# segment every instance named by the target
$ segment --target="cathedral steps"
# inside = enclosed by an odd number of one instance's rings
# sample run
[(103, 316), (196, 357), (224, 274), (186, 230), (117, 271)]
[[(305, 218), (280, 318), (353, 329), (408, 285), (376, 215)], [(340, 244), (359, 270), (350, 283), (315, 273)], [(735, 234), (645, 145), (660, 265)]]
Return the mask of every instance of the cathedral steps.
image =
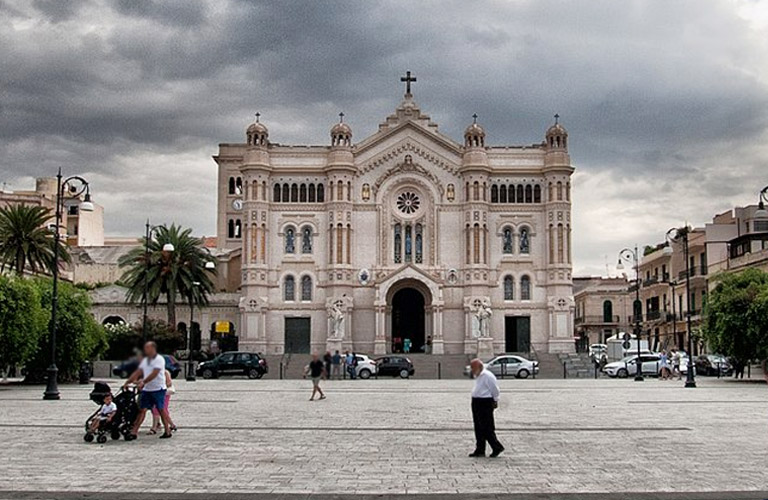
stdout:
[[(422, 379), (455, 379), (462, 378), (464, 367), (468, 364), (470, 357), (464, 354), (456, 355), (430, 355), (417, 353), (407, 355), (414, 365), (415, 373), (414, 377)], [(265, 378), (276, 379), (280, 378), (280, 364), (283, 364), (283, 379), (302, 379), (305, 367), (311, 360), (311, 354), (287, 354), (285, 355), (269, 355), (265, 356), (269, 366), (269, 372)]]

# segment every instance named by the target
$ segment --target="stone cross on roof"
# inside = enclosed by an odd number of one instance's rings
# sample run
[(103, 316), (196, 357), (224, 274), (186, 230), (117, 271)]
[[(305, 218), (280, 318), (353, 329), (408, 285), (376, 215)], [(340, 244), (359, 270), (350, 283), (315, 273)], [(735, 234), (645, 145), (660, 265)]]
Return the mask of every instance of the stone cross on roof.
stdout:
[(406, 71), (406, 76), (400, 78), (400, 81), (406, 83), (406, 95), (411, 95), (411, 83), (417, 81), (417, 78), (415, 76), (411, 77), (411, 71)]

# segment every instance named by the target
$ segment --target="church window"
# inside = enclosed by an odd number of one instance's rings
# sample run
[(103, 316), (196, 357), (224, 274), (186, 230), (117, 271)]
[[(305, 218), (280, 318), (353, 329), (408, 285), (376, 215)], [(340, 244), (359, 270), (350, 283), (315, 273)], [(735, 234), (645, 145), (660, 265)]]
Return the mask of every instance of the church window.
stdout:
[(471, 232), (470, 227), (468, 224), (465, 230), (465, 243), (466, 263), (470, 265), (471, 259)]
[(295, 301), (295, 279), (292, 275), (287, 275), (284, 280), (284, 301)]
[(305, 226), (302, 230), (302, 253), (307, 254), (312, 253), (312, 230), (310, 226)]
[(318, 184), (317, 189), (317, 200), (320, 204), (324, 202), (324, 185), (322, 184)]
[(473, 229), (474, 235), (474, 240), (473, 244), (474, 256), (473, 262), (476, 264), (480, 264), (480, 228), (479, 224), (475, 224)]
[(504, 300), (510, 301), (514, 299), (514, 280), (512, 276), (508, 275), (504, 277), (503, 286)]
[(465, 186), (465, 201), (470, 201), (470, 186), (468, 181)]
[(290, 196), (289, 185), (285, 182), (282, 187), (282, 202), (289, 202), (290, 200)]
[(234, 177), (230, 177), (229, 180), (229, 187), (228, 192), (230, 195), (235, 194), (235, 181)]
[(480, 182), (476, 181), (473, 184), (473, 199), (477, 202), (480, 198), (479, 187), (479, 183)]
[(567, 241), (566, 239), (567, 247), (567, 262), (571, 264), (571, 227), (569, 224), (567, 227)]
[(405, 249), (404, 253), (406, 262), (411, 262), (412, 258), (412, 228), (410, 224), (405, 225)]
[(291, 185), (290, 197), (290, 201), (293, 202), (298, 202), (298, 185), (294, 183), (294, 184)]
[(336, 199), (339, 201), (343, 201), (344, 197), (343, 192), (343, 183), (340, 179), (337, 183), (337, 188)]
[(502, 230), (503, 250), (503, 254), (513, 254), (513, 238), (512, 231), (511, 227), (507, 226)]
[(343, 226), (340, 222), (337, 226), (337, 237), (336, 244), (337, 242), (336, 255), (336, 264), (343, 264), (343, 249), (344, 231)]
[(423, 263), (423, 228), (421, 224), (416, 224), (415, 229), (415, 263)]
[(329, 194), (329, 200), (332, 201), (334, 200), (334, 186), (333, 182), (329, 182), (329, 188), (328, 186)]
[(264, 181), (262, 183), (262, 200), (267, 201), (268, 201), (267, 194), (268, 190), (267, 183), (268, 182)]
[(557, 184), (557, 199), (558, 201), (562, 201), (563, 199), (563, 189), (562, 182), (558, 181)]
[(346, 230), (346, 263), (349, 264), (351, 263), (351, 224), (348, 224)]
[(235, 224), (233, 219), (229, 219), (228, 224), (228, 238), (234, 238), (235, 232)]
[(419, 210), (420, 204), (420, 200), (419, 196), (415, 193), (408, 191), (406, 191), (398, 195), (396, 202), (398, 208), (403, 214), (410, 215), (414, 213)]
[(351, 191), (352, 185), (351, 187), (351, 182), (348, 182), (347, 185), (347, 201), (351, 201)]
[(520, 185), (517, 185), (516, 202), (519, 203), (523, 203), (524, 201), (524, 187), (521, 183)]
[(507, 203), (507, 189), (505, 185), (501, 185), (500, 187), (499, 194), (499, 203)]
[(363, 201), (368, 201), (370, 198), (370, 185), (366, 183), (367, 184), (363, 184), (361, 198), (362, 196)]
[(273, 193), (273, 202), (280, 202), (281, 200), (281, 189), (279, 184), (275, 184), (274, 186)]
[(307, 202), (307, 185), (302, 183), (300, 186), (299, 197), (299, 201), (302, 202)]
[(570, 183), (566, 183), (565, 188), (565, 197), (566, 201), (570, 201)]
[(402, 261), (401, 253), (402, 245), (402, 237), (401, 233), (402, 229), (401, 224), (397, 223), (394, 227), (394, 263), (401, 263)]
[(548, 201), (554, 201), (554, 196), (553, 183), (551, 182), (549, 182), (548, 187)]
[(482, 187), (482, 191), (483, 195), (482, 197), (483, 201), (487, 201), (487, 195), (488, 191), (487, 187), (487, 183), (484, 182)]
[(564, 263), (564, 229), (563, 224), (558, 224), (557, 231), (557, 263)]
[(447, 187), (447, 197), (448, 201), (454, 201), (455, 197), (455, 189), (454, 184), (448, 184)]
[(529, 230), (526, 226), (520, 229), (520, 237), (519, 246), (520, 254), (529, 254), (530, 252)]
[(521, 300), (531, 300), (531, 284), (530, 279), (526, 274), (521, 278), (520, 289), (520, 296)]
[(537, 184), (537, 185), (534, 186), (533, 197), (533, 202), (536, 203), (541, 203), (541, 186)]
[(301, 301), (312, 301), (312, 279), (309, 275), (302, 276), (301, 285)]
[(241, 238), (242, 232), (242, 224), (240, 219), (236, 219), (235, 221), (234, 230), (234, 237), (237, 238)]
[(316, 188), (314, 183), (310, 183), (308, 187), (308, 202), (313, 203), (316, 201)]
[(295, 230), (291, 225), (285, 229), (284, 246), (285, 253), (290, 254), (295, 253)]
[(550, 263), (555, 263), (555, 231), (554, 226), (550, 223), (549, 230), (549, 259)]
[(243, 193), (243, 182), (241, 177), (237, 177), (235, 181), (235, 194), (240, 195)]
[(533, 201), (533, 195), (532, 186), (530, 185), (526, 185), (525, 190), (525, 203), (532, 203)]
[(507, 202), (510, 203), (515, 203), (515, 186), (513, 185), (509, 185), (508, 188)]
[(499, 201), (499, 189), (498, 185), (495, 184), (491, 186), (491, 203), (498, 203)]

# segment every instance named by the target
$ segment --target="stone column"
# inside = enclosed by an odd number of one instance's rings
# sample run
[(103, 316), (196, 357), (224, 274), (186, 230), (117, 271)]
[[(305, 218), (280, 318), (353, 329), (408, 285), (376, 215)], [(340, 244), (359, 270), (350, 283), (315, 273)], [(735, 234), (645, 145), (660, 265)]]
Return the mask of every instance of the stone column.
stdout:
[(381, 354), (386, 354), (387, 350), (386, 341), (386, 305), (378, 304), (375, 307), (375, 326), (376, 330), (375, 333), (374, 354), (380, 355)]

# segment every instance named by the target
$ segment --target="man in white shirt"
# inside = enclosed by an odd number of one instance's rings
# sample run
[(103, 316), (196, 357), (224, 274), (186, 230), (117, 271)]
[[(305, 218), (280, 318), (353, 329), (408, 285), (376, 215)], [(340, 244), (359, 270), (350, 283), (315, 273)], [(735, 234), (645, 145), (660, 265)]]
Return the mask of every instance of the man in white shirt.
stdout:
[(161, 438), (168, 438), (172, 437), (168, 415), (165, 405), (166, 386), (165, 371), (165, 358), (157, 353), (157, 345), (151, 341), (145, 344), (144, 349), (145, 356), (138, 368), (125, 383), (124, 387), (136, 381), (140, 392), (140, 409), (130, 435), (127, 439), (132, 440), (136, 439), (140, 427), (144, 420), (147, 411), (157, 407), (165, 430)]
[(496, 409), (500, 393), (496, 377), (493, 373), (486, 369), (484, 364), (481, 360), (476, 358), (470, 362), (471, 371), (475, 379), (475, 383), (472, 392), (472, 404), (471, 404), (476, 442), (475, 450), (468, 456), (473, 457), (485, 457), (486, 442), (490, 445), (492, 452), (490, 457), (494, 458), (498, 456), (504, 451), (504, 447), (498, 440), (495, 433), (494, 410)]

